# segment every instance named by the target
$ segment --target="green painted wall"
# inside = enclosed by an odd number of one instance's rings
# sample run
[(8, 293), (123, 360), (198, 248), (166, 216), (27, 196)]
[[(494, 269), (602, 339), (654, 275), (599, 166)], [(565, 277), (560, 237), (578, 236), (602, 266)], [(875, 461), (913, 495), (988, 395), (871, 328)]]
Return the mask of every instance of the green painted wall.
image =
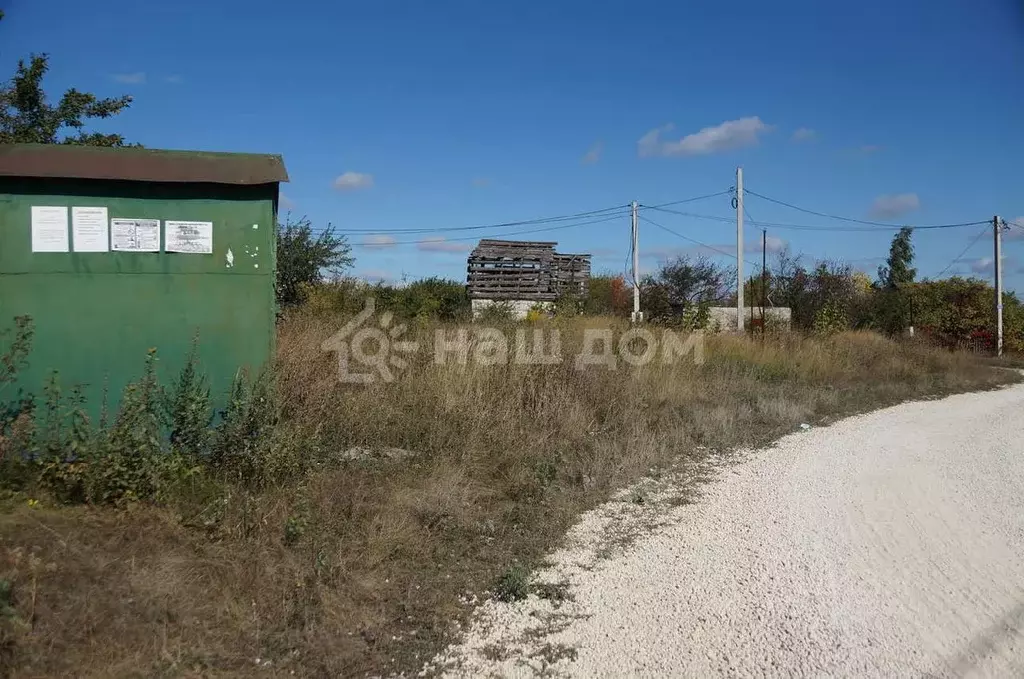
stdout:
[[(137, 182), (0, 178), (0, 327), (11, 328), (15, 315), (31, 315), (36, 331), (29, 367), (17, 385), (37, 394), (52, 369), (60, 372), (61, 385), (83, 384), (93, 417), (99, 412), (105, 380), (111, 407), (118, 402), (124, 386), (140, 376), (147, 348), (157, 348), (161, 378), (167, 383), (176, 376), (198, 331), (200, 362), (210, 380), (216, 404), (221, 404), (238, 368), (258, 371), (273, 354), (275, 317), (274, 294), (276, 185), (234, 186), (207, 184), (154, 184)], [(160, 219), (163, 242), (165, 220), (213, 221), (213, 254), (183, 254), (163, 252), (155, 253), (32, 253), (31, 205), (68, 206), (78, 206), (107, 206), (108, 217)], [(234, 266), (226, 265), (229, 248), (233, 254)]]

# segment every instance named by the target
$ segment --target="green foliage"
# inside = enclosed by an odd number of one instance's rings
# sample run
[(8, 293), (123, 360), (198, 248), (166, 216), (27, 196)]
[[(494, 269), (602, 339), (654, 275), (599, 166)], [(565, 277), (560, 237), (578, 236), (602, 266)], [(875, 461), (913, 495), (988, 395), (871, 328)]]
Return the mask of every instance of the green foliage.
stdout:
[(376, 299), (378, 311), (389, 311), (399, 318), (420, 320), (433, 319), (445, 321), (456, 321), (467, 320), (470, 316), (470, 304), (465, 285), (456, 281), (435, 277), (430, 277), (399, 286), (393, 286), (381, 282), (372, 287), (370, 294)]
[(878, 268), (878, 286), (884, 289), (896, 290), (906, 285), (913, 283), (916, 276), (916, 270), (912, 266), (914, 258), (914, 249), (912, 243), (912, 227), (903, 227), (892, 239), (890, 250), (886, 265)]
[(198, 337), (193, 343), (185, 364), (171, 390), (165, 394), (165, 405), (167, 418), (170, 424), (170, 443), (173, 450), (192, 459), (198, 459), (207, 453), (210, 441), (210, 426), (213, 420), (213, 414), (208, 380), (198, 371), (197, 347)]
[[(768, 299), (773, 306), (787, 307), (791, 308), (793, 329), (815, 331), (821, 314), (833, 318), (840, 316), (845, 317), (847, 326), (858, 328), (872, 326), (874, 298), (865, 277), (843, 262), (825, 260), (819, 261), (810, 269), (804, 266), (800, 257), (791, 255), (787, 248), (776, 256), (776, 267), (769, 279)], [(827, 307), (831, 309), (826, 312), (822, 311)]]
[(515, 320), (516, 314), (513, 306), (510, 302), (504, 301), (496, 301), (482, 309), (477, 314), (475, 320), (482, 323), (498, 324), (511, 322)]
[(511, 602), (525, 599), (529, 593), (529, 569), (519, 564), (513, 564), (502, 575), (495, 586), (493, 594), (498, 601)]
[[(27, 414), (33, 407), (33, 400), (20, 390), (15, 398), (11, 398), (4, 392), (17, 381), (18, 373), (27, 366), (34, 334), (32, 319), (28, 316), (19, 316), (14, 319), (14, 328), (0, 331), (0, 393), (0, 462), (8, 466), (23, 466), (20, 457), (13, 459), (7, 454), (13, 451), (19, 452), (24, 449), (32, 422), (31, 418)], [(15, 426), (19, 421), (21, 417), (20, 427)], [(17, 476), (23, 476), (20, 471)]]
[(557, 297), (553, 304), (554, 314), (557, 317), (575, 317), (583, 314), (586, 306), (586, 299), (574, 294), (562, 294)]
[(262, 373), (250, 384), (245, 374), (240, 372), (233, 383), (228, 404), (214, 433), (210, 460), (212, 467), (228, 480), (258, 489), (284, 482), (302, 475), (320, 455), (319, 443), (314, 438), (302, 436), (287, 422), (282, 421), (272, 379), (268, 373)]
[(331, 224), (315, 235), (310, 220), (303, 218), (297, 221), (286, 220), (284, 224), (279, 224), (277, 232), (277, 272), (276, 285), (277, 303), (281, 308), (297, 305), (305, 299), (305, 287), (322, 282), (325, 274), (339, 276), (355, 262), (351, 254), (351, 247), (343, 236), (336, 235)]
[[(5, 348), (0, 349), (0, 389), (14, 382), (19, 371), (25, 368), (28, 363), (27, 359), (30, 352), (34, 334), (33, 322), (30, 316), (17, 316), (14, 320), (13, 336)], [(8, 338), (12, 335), (12, 329), (6, 329), (0, 333), (0, 341), (7, 343)]]
[(707, 303), (699, 303), (686, 308), (679, 319), (679, 324), (680, 328), (693, 331), (707, 329), (710, 319), (710, 305)]
[(156, 375), (156, 349), (150, 349), (147, 353), (142, 379), (125, 387), (121, 407), (108, 434), (104, 437), (94, 455), (90, 466), (88, 496), (90, 502), (102, 504), (119, 504), (136, 500), (154, 498), (159, 487), (160, 460), (167, 451), (163, 443), (164, 397)]
[(848, 329), (848, 320), (844, 311), (841, 307), (839, 303), (833, 300), (829, 300), (816, 312), (813, 329), (815, 334), (823, 336), (830, 336)]
[(73, 88), (66, 91), (56, 105), (49, 104), (43, 88), (43, 79), (49, 69), (49, 57), (45, 54), (31, 54), (27, 60), (19, 60), (14, 76), (0, 87), (0, 143), (71, 144), (97, 146), (125, 146), (125, 139), (119, 134), (90, 133), (83, 130), (88, 120), (109, 118), (121, 112), (132, 103), (132, 96), (101, 99), (90, 93), (81, 92)]
[[(965, 347), (978, 340), (994, 344), (995, 310), (995, 293), (993, 287), (987, 282), (974, 278), (953, 277), (949, 279), (916, 283), (909, 287), (906, 292), (913, 305), (915, 326), (923, 333), (949, 347)], [(1024, 307), (1014, 293), (1004, 293), (1004, 348), (1011, 352), (1024, 352)]]
[(592, 275), (588, 287), (588, 293), (584, 307), (584, 313), (591, 315), (608, 315), (628, 317), (632, 309), (632, 288), (628, 288), (623, 276), (601, 275)]
[(651, 322), (677, 326), (702, 327), (707, 323), (707, 309), (713, 305), (726, 303), (732, 293), (731, 283), (734, 273), (731, 268), (722, 266), (705, 257), (691, 258), (683, 256), (662, 265), (656, 276), (647, 276), (641, 282), (641, 300), (645, 317)]

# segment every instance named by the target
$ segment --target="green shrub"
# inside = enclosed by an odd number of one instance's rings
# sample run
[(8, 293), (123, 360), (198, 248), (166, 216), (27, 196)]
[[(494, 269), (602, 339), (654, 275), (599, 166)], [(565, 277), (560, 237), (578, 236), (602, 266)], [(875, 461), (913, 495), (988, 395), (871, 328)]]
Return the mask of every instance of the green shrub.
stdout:
[(529, 593), (529, 571), (526, 567), (519, 564), (512, 564), (502, 575), (495, 586), (493, 594), (498, 601), (511, 602), (525, 599)]
[(254, 488), (261, 488), (282, 483), (300, 476), (320, 457), (320, 449), (316, 437), (307, 436), (296, 427), (282, 420), (271, 375), (267, 372), (262, 373), (249, 385), (245, 373), (240, 372), (234, 380), (228, 404), (213, 434), (210, 462), (226, 479)]
[(213, 419), (209, 382), (198, 370), (197, 357), (197, 341), (193, 341), (191, 350), (175, 384), (165, 395), (166, 416), (170, 426), (170, 442), (172, 450), (193, 459), (199, 459), (208, 452), (211, 435), (210, 429)]
[(846, 315), (840, 306), (836, 303), (830, 300), (823, 305), (818, 311), (815, 316), (813, 328), (816, 335), (830, 336), (848, 329), (849, 325)]
[(482, 323), (495, 324), (512, 322), (516, 319), (516, 314), (514, 308), (510, 302), (506, 301), (496, 301), (480, 310), (474, 319)]

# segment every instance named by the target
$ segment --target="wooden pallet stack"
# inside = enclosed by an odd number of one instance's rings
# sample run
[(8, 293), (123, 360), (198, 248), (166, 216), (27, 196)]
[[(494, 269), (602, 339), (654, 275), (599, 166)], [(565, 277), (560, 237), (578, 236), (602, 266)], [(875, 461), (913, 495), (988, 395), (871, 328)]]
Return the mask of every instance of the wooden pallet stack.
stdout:
[(583, 296), (587, 294), (590, 271), (590, 254), (564, 254), (555, 252), (556, 242), (512, 241), (483, 239), (470, 254), (467, 265), (467, 287), (470, 298), (479, 299), (553, 301), (563, 295), (569, 294)]

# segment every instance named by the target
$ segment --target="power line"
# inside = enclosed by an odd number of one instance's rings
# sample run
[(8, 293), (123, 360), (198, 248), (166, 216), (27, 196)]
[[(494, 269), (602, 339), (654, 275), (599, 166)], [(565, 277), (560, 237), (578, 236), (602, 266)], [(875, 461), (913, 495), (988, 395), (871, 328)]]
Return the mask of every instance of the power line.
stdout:
[[(591, 217), (602, 216), (619, 211), (627, 215), (630, 204), (626, 204), (572, 214), (491, 224), (456, 227), (449, 227), (427, 228), (423, 227), (392, 229), (344, 229), (338, 230), (339, 235), (350, 234), (373, 235), (408, 234), (425, 233), (442, 233), (502, 228), (560, 222)], [(667, 206), (693, 202), (728, 194), (732, 189), (668, 202), (660, 205)]]
[(384, 235), (402, 234), (456, 232), (510, 227), (562, 222), (594, 216), (600, 216), (617, 211), (622, 211), (629, 207), (628, 205), (620, 205), (607, 208), (574, 214), (492, 224), (457, 227), (417, 228), (383, 230), (377, 229), (347, 229), (339, 230), (338, 234)]
[(582, 226), (603, 223), (620, 218), (625, 215), (617, 214), (598, 219), (549, 227), (479, 236), (478, 235), (463, 237), (431, 239), (429, 238), (410, 241), (398, 241), (374, 244), (370, 244), (370, 249), (377, 248), (389, 247), (397, 245), (419, 244), (433, 242), (456, 242), (498, 238), (509, 236), (562, 230)]
[[(654, 221), (647, 217), (640, 215), (640, 219), (679, 238), (692, 242), (700, 246), (712, 251), (738, 260), (737, 255), (728, 251), (720, 249), (708, 244), (689, 237), (679, 233)], [(754, 266), (758, 266), (749, 260), (744, 259), (743, 261)]]
[(784, 206), (805, 213), (827, 218), (873, 226), (886, 227), (892, 229), (898, 229), (908, 226), (916, 229), (931, 228), (948, 228), (977, 225), (985, 222), (984, 221), (950, 224), (914, 226), (905, 224), (903, 225), (865, 220), (837, 215), (810, 210), (790, 203), (769, 197), (747, 189), (744, 193), (752, 195), (770, 202)]
[(731, 218), (693, 213), (679, 211), (657, 206), (643, 205), (643, 203), (640, 207), (651, 209), (666, 213), (675, 215), (720, 222), (734, 224), (735, 219)]
[(956, 256), (946, 267), (935, 276), (935, 278), (940, 278), (970, 250), (980, 239), (988, 233), (988, 229), (984, 228), (980, 232), (961, 253)]
[[(899, 226), (892, 226), (887, 228), (869, 227), (853, 227), (809, 225), (762, 221), (753, 220), (747, 211), (747, 216), (751, 224), (757, 226), (796, 230), (832, 232), (862, 232), (883, 233), (898, 231), (905, 227)], [(735, 221), (731, 218), (685, 212), (651, 206), (643, 206), (663, 212), (688, 217), (731, 224)], [(989, 220), (981, 220), (974, 222), (955, 224), (913, 226), (913, 230), (922, 230), (958, 228), (987, 224)]]
[(731, 188), (726, 190), (701, 196), (668, 202), (653, 206), (642, 205), (641, 207), (648, 207), (654, 209), (660, 208), (672, 205), (694, 202), (710, 198), (731, 194), (734, 190)]

